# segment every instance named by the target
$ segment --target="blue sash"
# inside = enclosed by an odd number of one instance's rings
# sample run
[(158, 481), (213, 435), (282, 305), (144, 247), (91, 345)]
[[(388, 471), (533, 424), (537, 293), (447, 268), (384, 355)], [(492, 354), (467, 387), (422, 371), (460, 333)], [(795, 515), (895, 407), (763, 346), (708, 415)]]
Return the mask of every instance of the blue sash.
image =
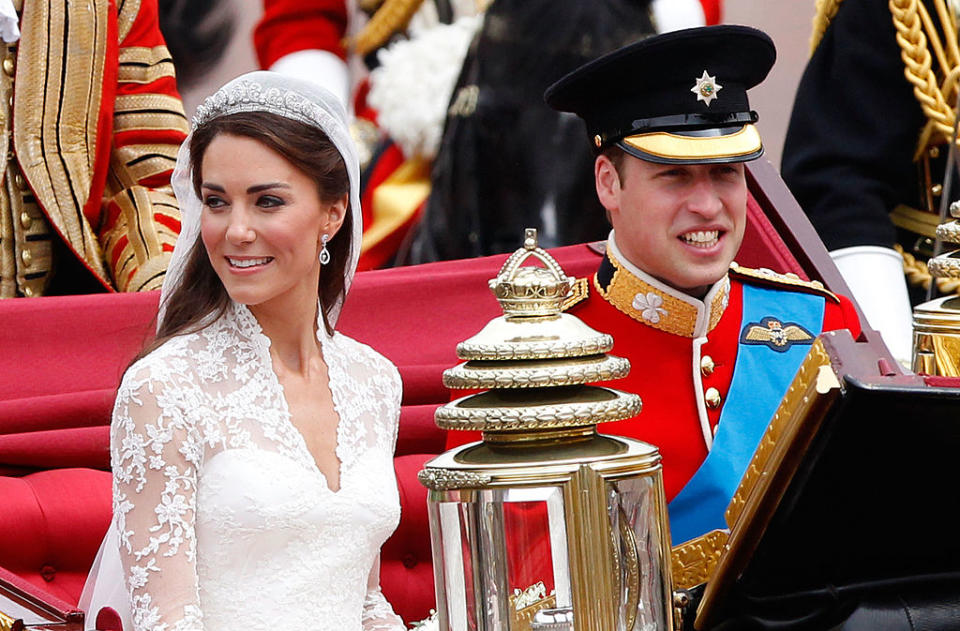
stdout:
[(774, 317), (785, 326), (789, 323), (799, 325), (815, 337), (821, 332), (825, 305), (823, 296), (744, 285), (740, 342), (731, 383), (710, 452), (695, 474), (668, 506), (673, 543), (681, 543), (715, 529), (726, 528), (724, 513), (769, 423), (810, 348), (810, 343), (789, 344), (785, 350), (772, 345), (745, 341), (745, 329)]

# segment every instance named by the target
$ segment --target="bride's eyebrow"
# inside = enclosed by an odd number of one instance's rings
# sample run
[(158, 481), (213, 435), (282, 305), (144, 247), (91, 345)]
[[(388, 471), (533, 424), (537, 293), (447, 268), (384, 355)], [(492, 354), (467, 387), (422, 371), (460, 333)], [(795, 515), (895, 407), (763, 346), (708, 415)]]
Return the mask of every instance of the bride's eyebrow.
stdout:
[(290, 185), (285, 183), (277, 182), (272, 183), (268, 183), (256, 185), (252, 186), (247, 189), (247, 193), (250, 194), (272, 189), (277, 188), (285, 188), (289, 189)]
[[(287, 189), (291, 188), (289, 184), (278, 182), (268, 183), (251, 186), (245, 191), (249, 194), (256, 193), (277, 188), (283, 188)], [(225, 188), (219, 184), (204, 182), (200, 184), (202, 189), (208, 189), (217, 192), (226, 193)]]

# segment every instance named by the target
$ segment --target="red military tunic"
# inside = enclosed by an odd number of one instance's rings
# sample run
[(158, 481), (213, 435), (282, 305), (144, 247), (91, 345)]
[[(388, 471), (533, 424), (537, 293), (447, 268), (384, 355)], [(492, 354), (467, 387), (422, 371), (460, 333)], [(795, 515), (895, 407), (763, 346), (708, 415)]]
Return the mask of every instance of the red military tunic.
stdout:
[[(41, 295), (50, 289), (60, 294), (94, 290), (92, 280), (108, 290), (133, 291), (159, 289), (180, 228), (180, 214), (169, 183), (179, 147), (189, 128), (177, 90), (173, 64), (159, 28), (157, 0), (117, 3), (112, 0), (96, 0), (81, 3), (50, 0), (23, 1), (20, 25), (21, 41), (5, 47), (0, 89), (5, 156), (3, 177), (9, 185), (0, 194), (0, 217), (8, 217), (0, 231), (0, 297)], [(60, 241), (66, 246), (70, 256), (58, 255)], [(77, 272), (82, 265), (90, 274)]]
[[(668, 501), (672, 500), (692, 477), (706, 457), (726, 400), (736, 364), (741, 333), (746, 323), (742, 321), (744, 286), (761, 285), (781, 291), (815, 293), (825, 300), (822, 331), (848, 328), (856, 338), (861, 330), (852, 302), (804, 281), (765, 271), (748, 270), (732, 264), (730, 273), (712, 286), (702, 301), (671, 288), (622, 260), (609, 240), (607, 256), (590, 282), (587, 296), (567, 310), (593, 328), (614, 336), (613, 354), (630, 359), (631, 371), (627, 377), (603, 384), (640, 395), (644, 404), (641, 414), (631, 419), (599, 425), (600, 432), (635, 438), (656, 445), (662, 453), (665, 489)], [(448, 447), (480, 439), (476, 432), (449, 432)], [(780, 354), (770, 351), (770, 361), (777, 361)]]

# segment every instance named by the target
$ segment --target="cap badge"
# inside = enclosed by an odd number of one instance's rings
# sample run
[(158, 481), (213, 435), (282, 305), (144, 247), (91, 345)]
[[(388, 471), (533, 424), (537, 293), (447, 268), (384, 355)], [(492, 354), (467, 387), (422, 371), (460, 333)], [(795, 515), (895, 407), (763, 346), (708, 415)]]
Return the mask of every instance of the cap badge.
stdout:
[(695, 79), (695, 84), (690, 91), (696, 95), (698, 101), (702, 101), (709, 107), (712, 101), (717, 98), (717, 94), (723, 87), (716, 82), (716, 76), (709, 76), (706, 69), (700, 78)]

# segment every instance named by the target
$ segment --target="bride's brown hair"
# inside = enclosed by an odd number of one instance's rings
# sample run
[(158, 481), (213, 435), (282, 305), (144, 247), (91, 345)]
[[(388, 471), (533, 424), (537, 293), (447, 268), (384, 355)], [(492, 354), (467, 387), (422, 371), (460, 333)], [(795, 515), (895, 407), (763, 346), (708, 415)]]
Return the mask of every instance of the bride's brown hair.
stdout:
[[(268, 112), (241, 112), (212, 119), (194, 130), (189, 149), (193, 167), (191, 178), (195, 193), (201, 198), (202, 162), (207, 148), (218, 135), (227, 134), (255, 139), (276, 152), (316, 182), (321, 201), (331, 203), (349, 194), (350, 184), (343, 157), (324, 132), (317, 127)], [(138, 357), (144, 356), (174, 336), (199, 330), (223, 315), (230, 303), (230, 298), (210, 262), (202, 241), (199, 237), (190, 250), (181, 281), (165, 302), (166, 310), (155, 339)], [(348, 201), (344, 220), (336, 235), (329, 242), (330, 262), (322, 268), (318, 287), (324, 325), (328, 335), (333, 333), (332, 310), (345, 296), (345, 269), (351, 253), (352, 216)]]

